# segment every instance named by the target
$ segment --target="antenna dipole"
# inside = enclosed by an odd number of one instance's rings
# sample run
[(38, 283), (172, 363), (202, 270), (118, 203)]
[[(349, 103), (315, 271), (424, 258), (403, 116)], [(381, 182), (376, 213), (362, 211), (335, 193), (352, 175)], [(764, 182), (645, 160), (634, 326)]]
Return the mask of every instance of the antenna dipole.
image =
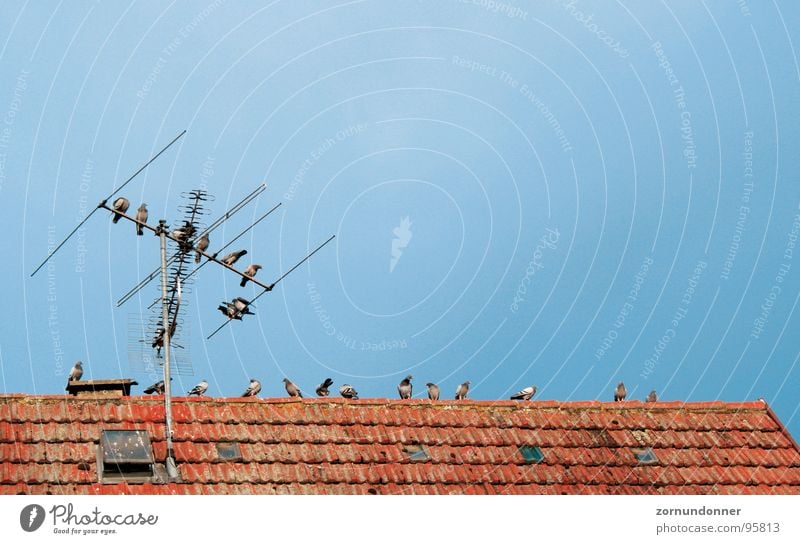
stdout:
[(53, 251), (49, 253), (45, 260), (29, 275), (33, 277), (80, 228), (97, 210), (105, 206), (106, 202), (122, 189), (149, 165), (153, 162), (179, 139), (187, 132), (184, 130), (155, 155), (143, 165), (120, 186), (113, 190), (111, 194), (100, 202), (98, 206), (89, 213), (70, 233)]
[[(272, 208), (239, 234), (215, 252), (212, 256), (215, 257), (231, 245), (242, 236), (252, 229), (260, 222), (282, 205), (282, 203), (279, 203)], [(206, 260), (198, 266), (186, 276), (187, 280), (192, 277), (210, 261)], [(155, 299), (147, 309), (151, 308), (158, 303), (158, 299)]]
[[(253, 191), (222, 216), (215, 221), (198, 236), (202, 236), (205, 234), (209, 234), (249, 203), (266, 189), (266, 183), (262, 183)], [(160, 268), (158, 267), (121, 297), (117, 303), (118, 307), (122, 305), (135, 295), (139, 291), (160, 274)], [(168, 259), (168, 264), (171, 264), (181, 253), (177, 252)], [(157, 298), (148, 308), (156, 304), (158, 300)], [(272, 210), (266, 214), (271, 213)]]
[[(281, 276), (267, 288), (266, 288), (246, 305), (247, 307), (252, 306), (254, 302), (264, 294), (270, 291), (281, 281), (326, 245), (336, 237), (333, 235), (315, 249)], [(229, 319), (212, 332), (206, 339), (206, 341), (210, 339), (234, 319), (230, 318)], [(253, 281), (253, 278), (248, 278), (252, 281)]]

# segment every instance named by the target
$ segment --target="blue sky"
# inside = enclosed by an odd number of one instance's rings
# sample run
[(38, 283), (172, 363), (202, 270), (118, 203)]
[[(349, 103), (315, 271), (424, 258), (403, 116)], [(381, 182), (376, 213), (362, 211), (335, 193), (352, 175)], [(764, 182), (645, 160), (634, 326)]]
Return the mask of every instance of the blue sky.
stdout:
[(181, 193), (202, 185), (215, 196), (208, 219), (216, 218), (264, 181), (268, 191), (211, 236), (213, 251), (278, 202), (283, 206), (232, 247), (250, 252), (239, 264), (262, 263), (259, 279), (273, 280), (333, 233), (337, 239), (256, 303), (256, 315), (205, 339), (224, 320), (215, 307), (223, 300), (258, 293), (218, 267), (208, 265), (187, 289), (178, 390), (208, 378), (212, 396), (238, 396), (253, 376), (263, 381), (265, 396), (284, 396), (281, 379), (288, 375), (309, 394), (325, 377), (354, 385), (364, 397), (396, 397), (396, 383), (411, 372), (419, 395), (430, 380), (451, 397), (460, 381), (472, 380), (472, 397), (495, 400), (535, 383), (543, 400), (611, 400), (615, 383), (625, 381), (631, 398), (642, 399), (654, 388), (663, 400), (738, 401), (765, 398), (796, 436), (800, 433), (796, 384), (800, 375), (796, 309), (800, 292), (798, 149), (798, 6), (791, 2), (617, 2), (357, 1), (248, 3), (212, 0), (187, 3), (3, 2), (0, 11), (0, 200), (6, 260), (1, 272), (6, 316), (0, 336), (1, 391), (59, 394), (73, 360), (84, 360), (87, 378), (134, 377), (143, 387), (156, 380), (136, 339), (157, 292), (155, 283), (119, 309), (115, 301), (158, 263), (157, 241), (98, 211), (51, 263), (31, 279), (31, 271), (95, 204), (184, 128), (188, 133), (122, 192), (135, 206), (147, 202), (151, 220), (180, 218)]

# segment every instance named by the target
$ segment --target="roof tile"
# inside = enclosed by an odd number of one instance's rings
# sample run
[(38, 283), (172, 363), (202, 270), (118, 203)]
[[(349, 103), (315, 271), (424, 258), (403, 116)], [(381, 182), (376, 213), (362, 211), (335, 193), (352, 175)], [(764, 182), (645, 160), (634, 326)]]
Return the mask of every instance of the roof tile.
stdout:
[[(800, 491), (800, 451), (764, 403), (563, 403), (551, 402), (412, 401), (320, 399), (309, 400), (173, 398), (175, 452), (184, 480), (179, 484), (96, 484), (95, 455), (101, 430), (112, 428), (141, 428), (149, 431), (157, 463), (165, 458), (163, 398), (154, 397), (90, 400), (53, 396), (0, 395), (0, 493), (23, 492), (93, 493), (389, 494), (648, 493), (795, 493)], [(655, 465), (639, 466), (630, 448), (652, 446), (659, 462)], [(541, 464), (526, 464), (518, 448), (522, 445), (540, 446), (545, 456)], [(401, 446), (425, 443), (430, 460), (410, 461)], [(238, 442), (241, 459), (221, 459), (216, 447), (219, 442)]]

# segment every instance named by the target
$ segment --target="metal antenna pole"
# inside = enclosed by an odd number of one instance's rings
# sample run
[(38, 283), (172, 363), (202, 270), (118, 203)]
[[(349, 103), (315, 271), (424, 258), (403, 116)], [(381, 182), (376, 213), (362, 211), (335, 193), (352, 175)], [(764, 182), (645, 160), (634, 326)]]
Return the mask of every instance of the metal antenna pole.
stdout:
[(168, 476), (171, 480), (178, 477), (179, 473), (174, 459), (171, 404), (170, 349), (171, 340), (169, 315), (168, 310), (169, 301), (167, 292), (168, 288), (166, 245), (166, 238), (167, 226), (165, 220), (160, 220), (158, 231), (160, 239), (161, 273), (162, 295), (162, 325), (164, 333), (164, 390), (167, 452), (165, 463)]

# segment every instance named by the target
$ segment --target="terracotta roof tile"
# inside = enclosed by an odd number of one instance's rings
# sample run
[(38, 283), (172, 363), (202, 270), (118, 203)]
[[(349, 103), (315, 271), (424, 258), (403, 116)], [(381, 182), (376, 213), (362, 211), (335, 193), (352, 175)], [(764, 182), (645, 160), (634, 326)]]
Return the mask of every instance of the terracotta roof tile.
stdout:
[[(98, 483), (96, 453), (102, 429), (144, 429), (149, 433), (156, 462), (163, 462), (166, 455), (163, 397), (126, 397), (115, 399), (90, 400), (50, 396), (0, 395), (0, 493), (305, 494), (553, 494), (800, 493), (800, 451), (780, 422), (764, 403), (641, 403), (480, 402), (313, 399), (243, 399), (173, 398), (175, 456), (181, 471), (182, 483)], [(527, 464), (518, 447), (538, 446), (545, 457), (540, 464)], [(632, 447), (652, 447), (657, 463), (640, 466)], [(219, 454), (219, 443), (237, 443), (240, 455), (225, 459)], [(403, 448), (423, 444), (429, 458), (413, 461)]]

